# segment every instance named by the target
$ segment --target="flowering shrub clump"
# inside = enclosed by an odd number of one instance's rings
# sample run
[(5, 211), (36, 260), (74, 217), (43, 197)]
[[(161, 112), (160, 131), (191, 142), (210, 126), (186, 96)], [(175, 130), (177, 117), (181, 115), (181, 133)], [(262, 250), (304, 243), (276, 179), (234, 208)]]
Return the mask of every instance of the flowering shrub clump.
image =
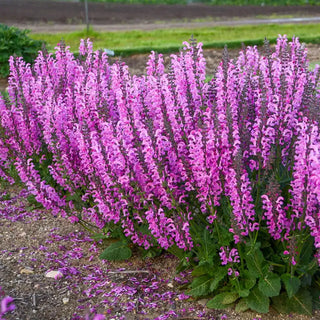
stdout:
[(213, 79), (207, 84), (201, 44), (187, 43), (180, 55), (172, 55), (169, 71), (165, 70), (162, 56), (152, 53), (148, 62), (145, 76), (131, 76), (126, 65), (120, 62), (110, 65), (105, 52), (93, 52), (91, 42), (82, 41), (78, 60), (63, 44), (58, 47), (54, 56), (40, 52), (33, 69), (20, 58), (10, 59), (9, 100), (0, 99), (1, 129), (0, 152), (1, 176), (7, 179), (10, 167), (14, 165), (22, 181), (44, 207), (86, 226), (93, 225), (103, 230), (99, 237), (117, 236), (123, 239), (121, 243), (114, 243), (104, 257), (128, 258), (131, 252), (127, 245), (128, 241), (147, 249), (161, 247), (181, 258), (180, 268), (193, 268), (194, 279), (190, 286), (190, 294), (196, 297), (214, 295), (207, 307), (224, 308), (235, 305), (238, 311), (252, 309), (262, 313), (268, 312), (270, 303), (281, 312), (296, 312), (308, 314), (319, 305), (320, 221), (320, 151), (319, 116), (320, 96), (319, 65), (312, 71), (308, 70), (307, 51), (295, 37), (290, 43), (285, 36), (280, 36), (274, 51), (266, 44), (263, 56), (252, 46), (241, 51), (237, 60), (228, 60), (227, 51)]

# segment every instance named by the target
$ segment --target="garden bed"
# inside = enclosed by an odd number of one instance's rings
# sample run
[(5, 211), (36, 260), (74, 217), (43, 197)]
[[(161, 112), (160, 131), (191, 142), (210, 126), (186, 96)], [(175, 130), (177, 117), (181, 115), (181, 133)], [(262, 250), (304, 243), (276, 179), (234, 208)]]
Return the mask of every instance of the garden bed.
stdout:
[[(175, 257), (165, 254), (157, 258), (142, 260), (138, 251), (129, 261), (113, 263), (100, 261), (97, 254), (103, 249), (95, 244), (80, 226), (72, 225), (63, 218), (53, 216), (44, 210), (33, 209), (26, 200), (28, 193), (23, 190), (1, 191), (0, 215), (0, 278), (3, 291), (15, 299), (16, 310), (5, 318), (9, 320), (57, 320), (84, 319), (84, 315), (98, 312), (106, 314), (106, 319), (123, 319), (127, 320), (150, 319), (183, 319), (187, 320), (206, 319), (250, 320), (254, 319), (273, 320), (319, 320), (320, 312), (315, 313), (313, 317), (297, 315), (280, 315), (274, 310), (262, 315), (255, 312), (236, 313), (232, 310), (209, 310), (203, 305), (208, 301), (204, 299), (197, 301), (188, 299), (181, 287), (188, 278), (188, 274), (176, 274), (175, 269), (179, 261)], [(55, 271), (61, 268), (61, 264), (65, 265), (65, 275), (59, 279), (47, 278), (45, 274), (51, 270)], [(94, 286), (98, 287), (88, 295), (84, 293)], [(109, 302), (102, 302), (108, 298)]]

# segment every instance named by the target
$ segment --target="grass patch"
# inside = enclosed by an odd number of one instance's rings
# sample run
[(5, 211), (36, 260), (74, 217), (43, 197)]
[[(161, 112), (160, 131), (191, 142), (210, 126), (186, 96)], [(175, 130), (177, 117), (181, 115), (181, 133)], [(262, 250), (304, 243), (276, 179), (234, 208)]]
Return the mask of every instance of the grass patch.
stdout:
[(181, 48), (182, 42), (188, 40), (192, 33), (196, 39), (204, 44), (204, 48), (220, 48), (227, 44), (229, 48), (236, 48), (241, 47), (242, 42), (246, 45), (261, 45), (266, 36), (271, 43), (275, 42), (279, 34), (286, 34), (290, 38), (294, 35), (299, 37), (301, 42), (312, 43), (320, 43), (320, 24), (271, 24), (267, 25), (226, 26), (210, 28), (186, 29), (170, 29), (146, 31), (141, 31), (135, 30), (129, 31), (107, 32), (98, 32), (91, 29), (88, 34), (84, 31), (68, 33), (48, 34), (33, 33), (29, 35), (34, 39), (47, 41), (48, 51), (53, 51), (58, 42), (62, 39), (70, 46), (72, 51), (77, 52), (80, 39), (89, 37), (93, 42), (95, 49), (100, 49), (107, 48), (115, 51), (116, 55), (124, 56), (141, 53), (147, 53), (153, 50), (164, 53), (169, 52), (176, 52)]
[(316, 65), (320, 65), (320, 61), (315, 61), (317, 62), (310, 62), (309, 65), (309, 69), (312, 70), (314, 69)]

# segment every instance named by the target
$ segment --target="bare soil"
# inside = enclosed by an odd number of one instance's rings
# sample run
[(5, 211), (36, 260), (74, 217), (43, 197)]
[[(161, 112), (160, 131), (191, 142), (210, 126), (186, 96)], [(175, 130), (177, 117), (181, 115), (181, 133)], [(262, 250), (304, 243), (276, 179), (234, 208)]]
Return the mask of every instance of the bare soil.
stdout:
[[(143, 24), (153, 23), (156, 21), (191, 21), (195, 19), (224, 19), (249, 17), (279, 15), (310, 16), (320, 15), (320, 6), (245, 6), (241, 7), (227, 6), (216, 6), (199, 4), (183, 5), (141, 5), (89, 3), (89, 19), (92, 24)], [(83, 23), (85, 19), (84, 6), (83, 2), (58, 2), (41, 0), (0, 0), (0, 19), (1, 23), (20, 23), (37, 24), (41, 23), (60, 24), (76, 24)]]

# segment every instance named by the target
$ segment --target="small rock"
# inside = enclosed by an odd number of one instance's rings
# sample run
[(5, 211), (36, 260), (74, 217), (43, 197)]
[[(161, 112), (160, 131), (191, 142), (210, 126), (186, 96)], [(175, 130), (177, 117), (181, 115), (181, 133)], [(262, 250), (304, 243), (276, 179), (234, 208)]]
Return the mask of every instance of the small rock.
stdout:
[(210, 299), (201, 299), (197, 301), (200, 305), (205, 306), (209, 300)]
[(69, 298), (65, 297), (62, 299), (63, 303), (63, 304), (67, 304), (69, 302)]
[(63, 277), (63, 276), (62, 272), (54, 270), (50, 271), (45, 274), (45, 277), (50, 278), (59, 279)]
[(171, 282), (167, 284), (168, 287), (173, 288), (174, 286)]
[(21, 275), (22, 274), (33, 274), (34, 273), (33, 269), (29, 267), (26, 267), (20, 270)]

